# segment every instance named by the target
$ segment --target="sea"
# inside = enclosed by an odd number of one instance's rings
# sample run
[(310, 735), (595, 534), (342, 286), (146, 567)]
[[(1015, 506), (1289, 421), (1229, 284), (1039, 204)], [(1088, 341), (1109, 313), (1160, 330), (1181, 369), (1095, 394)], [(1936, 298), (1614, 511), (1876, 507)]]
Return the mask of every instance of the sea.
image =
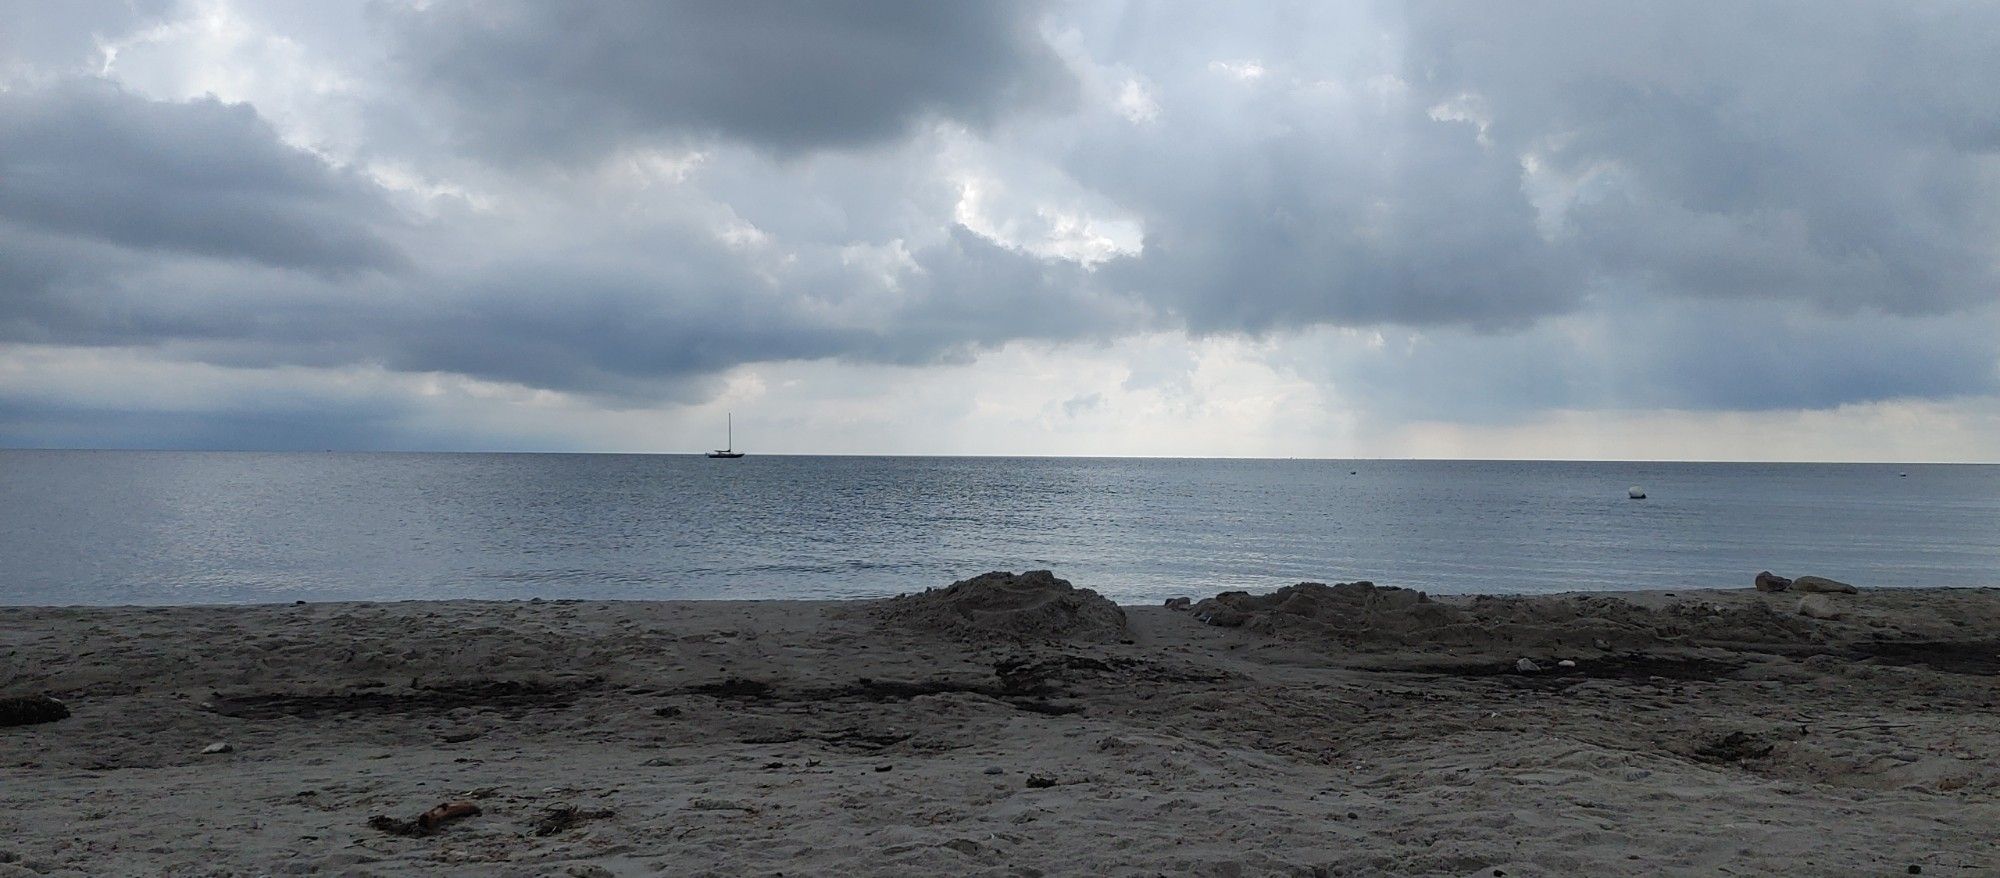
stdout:
[(416, 599), (830, 599), (875, 597), (941, 586), (985, 571), (1044, 569), (1124, 603), (1357, 579), (1442, 593), (1506, 593), (1747, 586), (1758, 571), (1829, 576), (1865, 587), (2000, 586), (2000, 465), (1957, 465), (795, 456), (712, 460), (693, 455), (50, 451), (0, 450), (0, 605), (148, 605)]

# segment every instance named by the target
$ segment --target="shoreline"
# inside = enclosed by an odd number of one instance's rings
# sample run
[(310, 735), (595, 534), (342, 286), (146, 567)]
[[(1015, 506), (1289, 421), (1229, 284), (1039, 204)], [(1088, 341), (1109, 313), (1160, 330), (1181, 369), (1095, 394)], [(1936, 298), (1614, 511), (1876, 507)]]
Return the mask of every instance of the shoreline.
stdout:
[[(408, 598), (369, 600), (279, 600), (255, 602), (128, 604), (0, 604), (0, 615), (15, 611), (107, 611), (264, 609), (297, 606), (332, 607), (383, 607), (428, 604), (446, 605), (587, 604), (612, 605), (758, 605), (861, 606), (923, 591), (862, 597), (804, 598), (583, 598), (552, 597), (506, 598)], [(1422, 593), (1439, 603), (1462, 603), (1482, 599), (1557, 599), (1596, 596), (1645, 603), (1755, 593), (1750, 587), (1696, 586), (1674, 589), (1581, 589), (1552, 592), (1491, 592), (1437, 593), (1414, 587), (1384, 586)], [(1867, 593), (1953, 593), (2000, 592), (2000, 584), (1986, 585), (1869, 586)], [(1114, 604), (1126, 611), (1158, 609), (1161, 602)], [(1206, 597), (1189, 595), (1190, 601)], [(1802, 593), (1789, 594), (1795, 601)]]
[[(499, 875), (812, 874), (1608, 875), (1682, 873), (1975, 875), (2000, 854), (1985, 827), (2000, 825), (2000, 589), (1882, 589), (1829, 597), (1841, 619), (1799, 617), (1799, 596), (1730, 588), (1413, 600), (1396, 590), (1328, 590), (1225, 628), (1161, 606), (1123, 606), (1117, 636), (1088, 626), (1102, 610), (1052, 586), (1021, 586), (998, 615), (942, 626), (941, 589), (923, 600), (437, 601), (110, 607), (0, 607), (0, 695), (48, 691), (67, 702), (69, 719), (0, 729), (0, 875), (179, 874)], [(400, 837), (369, 825), (463, 799), (481, 811), (425, 837)], [(541, 821), (565, 804), (586, 815), (540, 836)], [(1016, 637), (990, 620), (1055, 635)]]

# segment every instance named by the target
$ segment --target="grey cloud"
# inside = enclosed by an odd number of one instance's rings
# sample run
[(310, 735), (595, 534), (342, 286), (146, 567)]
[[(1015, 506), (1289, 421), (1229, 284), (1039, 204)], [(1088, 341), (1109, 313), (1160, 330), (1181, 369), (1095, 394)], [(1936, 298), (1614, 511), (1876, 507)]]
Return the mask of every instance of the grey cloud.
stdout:
[(24, 229), (84, 237), (128, 247), (251, 260), (270, 265), (332, 272), (397, 268), (405, 259), (383, 234), (397, 218), (372, 183), (332, 169), (314, 156), (283, 144), (252, 108), (208, 99), (183, 103), (150, 101), (99, 80), (64, 79), (0, 92), (0, 220)]
[(1421, 4), (1412, 7), (1409, 80), (1432, 102), (1472, 99), (1489, 118), (1490, 141), (1509, 154), (1528, 154), (1554, 174), (1590, 180), (1563, 217), (1568, 240), (1601, 276), (1671, 295), (1793, 299), (1834, 311), (1865, 309), (1911, 314), (1948, 312), (1993, 301), (2000, 247), (2000, 210), (1994, 207), (1989, 165), (2000, 144), (2000, 106), (1980, 97), (2000, 75), (1990, 36), (2000, 25), (2000, 8), (1982, 4), (1712, 3), (1671, 6), (1545, 2), (1507, 5)]
[(1122, 303), (1092, 298), (1078, 268), (1009, 250), (963, 230), (913, 251), (902, 289), (886, 296), (870, 272), (848, 267), (838, 247), (800, 247), (775, 277), (765, 252), (736, 252), (693, 225), (670, 223), (632, 231), (648, 249), (597, 240), (600, 230), (556, 216), (531, 250), (477, 249), (493, 229), (470, 219), (462, 240), (426, 235), (420, 251), (452, 257), (419, 262), (406, 271), (355, 276), (301, 272), (239, 260), (138, 252), (96, 239), (47, 235), (0, 240), (0, 280), (12, 295), (0, 298), (0, 340), (87, 346), (148, 346), (171, 357), (242, 368), (374, 364), (405, 372), (445, 372), (583, 394), (617, 405), (693, 399), (711, 390), (708, 376), (744, 363), (829, 358), (917, 365), (962, 357), (976, 348), (1025, 337), (1063, 339), (1108, 333), (1123, 324)]
[(917, 365), (961, 357), (976, 348), (1022, 338), (1069, 339), (1105, 333), (1121, 325), (1116, 304), (1090, 299), (1075, 267), (1064, 268), (993, 244), (960, 229), (946, 240), (912, 254), (917, 266), (893, 305), (857, 319), (845, 315), (853, 296), (872, 296), (871, 279), (849, 272), (831, 252), (810, 253), (778, 284), (757, 276), (754, 265), (683, 243), (666, 259), (608, 269), (542, 259), (501, 263), (478, 275), (455, 280), (469, 308), (414, 307), (375, 322), (387, 331), (385, 361), (401, 370), (454, 372), (631, 401), (677, 394), (676, 385), (748, 362), (830, 358)]
[[(1382, 27), (1403, 39), (1398, 81), (1369, 96), (1349, 73), (1345, 105), (1328, 113), (1313, 92), (1329, 60), (1370, 51), (1344, 39), (1344, 10), (1291, 8), (1276, 16), (1287, 29), (1248, 40), (1225, 24), (1189, 32), (1176, 17), (1128, 13), (1119, 43), (1157, 86), (1163, 111), (1151, 126), (1101, 122), (1066, 157), (1072, 174), (1144, 218), (1145, 255), (1112, 266), (1111, 281), (1167, 309), (1195, 331), (1268, 331), (1312, 324), (1439, 326), (1513, 332), (1547, 317), (1586, 309), (1594, 296), (1617, 289), (1667, 297), (1789, 299), (1828, 313), (1946, 314), (1992, 302), (2000, 285), (2000, 224), (1989, 167), (2000, 142), (2000, 106), (1977, 97), (2000, 73), (1985, 36), (2000, 28), (2000, 9), (1977, 6), (1714, 4), (1680, 7), (1548, 2), (1499, 6), (1451, 3), (1388, 7)], [(1256, 59), (1267, 72), (1253, 81), (1223, 82), (1205, 62)]]
[[(1129, 7), (1094, 48), (1125, 63), (1108, 75), (1131, 75), (1150, 83), (1159, 110), (1141, 123), (1105, 110), (1063, 138), (1062, 166), (1082, 185), (1134, 213), (1144, 226), (1143, 254), (1106, 265), (1103, 282), (1158, 307), (1193, 332), (1267, 332), (1317, 324), (1463, 326), (1506, 331), (1579, 306), (1588, 285), (1570, 249), (1542, 240), (1534, 207), (1522, 191), (1519, 156), (1484, 145), (1475, 126), (1432, 118), (1429, 104), (1388, 82), (1390, 59), (1377, 57), (1369, 37), (1382, 23), (1358, 21), (1355, 7), (1306, 3), (1252, 18), (1209, 8)], [(1232, 74), (1253, 64), (1259, 75)]]
[(515, 157), (588, 155), (631, 142), (723, 135), (785, 152), (880, 143), (902, 135), (915, 121), (932, 114), (984, 126), (1006, 110), (1065, 98), (1072, 86), (1067, 71), (1038, 33), (1039, 3), (903, 3), (884, 0), (734, 3), (725, 2), (477, 3), (446, 0), (393, 16), (399, 58), (411, 81), (436, 99), (446, 117), (483, 150)]
[[(1111, 265), (1108, 281), (1164, 307), (1196, 332), (1272, 330), (1314, 324), (1464, 325), (1490, 329), (1518, 328), (1538, 317), (1575, 308), (1583, 289), (1567, 253), (1537, 238), (1532, 210), (1519, 193), (1517, 165), (1480, 149), (1468, 131), (1414, 114), (1386, 117), (1387, 154), (1356, 154), (1325, 143), (1323, 131), (1301, 130), (1251, 144), (1186, 142), (1196, 145), (1157, 165), (1158, 175), (1113, 191), (1115, 199), (1137, 208), (1147, 223), (1143, 256)], [(1098, 161), (1118, 162), (1115, 148)]]

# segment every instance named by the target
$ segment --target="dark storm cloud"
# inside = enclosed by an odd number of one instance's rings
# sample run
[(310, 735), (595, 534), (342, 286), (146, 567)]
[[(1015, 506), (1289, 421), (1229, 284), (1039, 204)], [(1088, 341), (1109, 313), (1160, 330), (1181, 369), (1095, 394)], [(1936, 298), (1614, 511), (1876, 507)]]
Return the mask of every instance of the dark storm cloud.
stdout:
[(96, 240), (128, 247), (251, 260), (269, 265), (332, 272), (397, 267), (404, 259), (381, 232), (395, 217), (370, 183), (331, 169), (317, 157), (283, 144), (252, 108), (208, 99), (182, 103), (146, 100), (98, 79), (64, 79), (0, 92), (0, 221), (22, 229)]
[(484, 150), (519, 157), (587, 155), (631, 142), (717, 134), (786, 152), (877, 143), (895, 138), (928, 113), (983, 126), (1005, 110), (1061, 99), (1072, 87), (1066, 71), (1038, 33), (1038, 3), (911, 3), (868, 0), (825, 2), (607, 2), (603, 3), (467, 2), (447, 0), (396, 15), (398, 55), (414, 85), (440, 98), (447, 115)]
[[(619, 405), (693, 398), (710, 390), (705, 377), (744, 363), (827, 358), (915, 365), (965, 357), (973, 348), (1025, 337), (1070, 339), (1123, 326), (1118, 302), (1092, 299), (1076, 265), (1045, 260), (992, 243), (961, 228), (912, 251), (899, 289), (885, 295), (879, 277), (847, 267), (843, 247), (807, 246), (782, 251), (726, 246), (698, 218), (628, 224), (614, 233), (594, 224), (594, 208), (551, 205), (546, 227), (524, 235), (505, 220), (467, 216), (452, 230), (406, 226), (403, 241), (416, 257), (393, 272), (299, 271), (256, 236), (221, 235), (200, 239), (206, 246), (160, 247), (156, 239), (30, 213), (0, 245), (0, 341), (83, 346), (148, 346), (170, 357), (238, 368), (372, 364), (406, 372), (442, 372), (582, 394)], [(213, 190), (232, 185), (262, 201), (264, 215), (312, 217), (327, 193), (310, 186), (257, 185), (254, 172), (248, 182), (209, 181)], [(380, 211), (378, 200), (362, 197), (347, 208), (364, 218)], [(78, 103), (73, 112), (129, 111), (122, 103)], [(331, 175), (332, 171), (276, 175), (277, 182)], [(361, 219), (326, 216), (328, 224), (362, 228)], [(139, 188), (152, 194), (186, 179)], [(160, 102), (153, 112), (187, 106)]]
[(1079, 294), (1081, 270), (1002, 248), (961, 229), (944, 242), (912, 254), (916, 267), (894, 306), (859, 320), (843, 314), (851, 298), (875, 293), (826, 254), (814, 255), (777, 283), (758, 276), (755, 264), (690, 247), (657, 262), (589, 267), (543, 258), (504, 261), (472, 277), (455, 279), (464, 308), (436, 307), (402, 309), (373, 322), (387, 345), (382, 361), (401, 371), (446, 371), (633, 402), (679, 394), (683, 382), (745, 363), (824, 358), (920, 365), (961, 357), (976, 347), (1025, 338), (1065, 339), (1102, 333), (1121, 324), (1113, 306)]

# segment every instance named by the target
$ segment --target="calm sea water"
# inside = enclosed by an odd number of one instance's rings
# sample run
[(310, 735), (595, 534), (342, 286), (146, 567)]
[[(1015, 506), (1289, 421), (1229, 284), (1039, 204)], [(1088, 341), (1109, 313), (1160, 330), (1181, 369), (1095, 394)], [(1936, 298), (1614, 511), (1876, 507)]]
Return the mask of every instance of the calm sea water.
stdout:
[[(2000, 585), (2000, 466), (1254, 460), (757, 457), (723, 462), (688, 456), (0, 451), (0, 604), (150, 604), (430, 598), (817, 598), (873, 596), (934, 586), (990, 569), (1046, 568), (1124, 602), (1360, 578), (1440, 592), (1507, 592), (1746, 585), (1757, 570), (1822, 574), (1869, 586)], [(1626, 500), (1627, 486), (1643, 485), (1651, 499)]]

